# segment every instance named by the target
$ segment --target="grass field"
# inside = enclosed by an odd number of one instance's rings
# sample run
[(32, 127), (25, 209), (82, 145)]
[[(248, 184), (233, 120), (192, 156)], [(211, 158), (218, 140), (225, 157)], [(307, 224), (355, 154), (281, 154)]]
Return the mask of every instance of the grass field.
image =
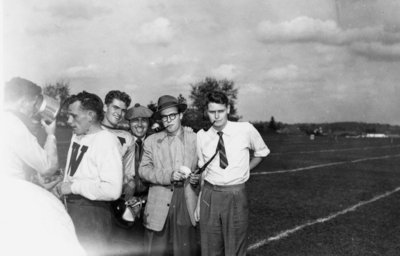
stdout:
[[(312, 141), (307, 136), (291, 136), (278, 135), (263, 137), (272, 152), (253, 172), (247, 185), (250, 206), (248, 247), (248, 255), (400, 255), (400, 169), (400, 140), (382, 139), (355, 139), (319, 137)], [(60, 142), (59, 151), (62, 164), (64, 164), (70, 133), (60, 129), (58, 136)], [(128, 246), (130, 238), (138, 241), (139, 237), (124, 237), (128, 233), (121, 231), (116, 235), (121, 242), (116, 244)]]
[(337, 141), (327, 137), (317, 137), (313, 142), (304, 136), (276, 136), (264, 138), (272, 152), (253, 172), (247, 185), (250, 204), (249, 255), (400, 255), (400, 203), (399, 205), (400, 193), (391, 192), (400, 187), (400, 141), (387, 139), (351, 139), (339, 138)]

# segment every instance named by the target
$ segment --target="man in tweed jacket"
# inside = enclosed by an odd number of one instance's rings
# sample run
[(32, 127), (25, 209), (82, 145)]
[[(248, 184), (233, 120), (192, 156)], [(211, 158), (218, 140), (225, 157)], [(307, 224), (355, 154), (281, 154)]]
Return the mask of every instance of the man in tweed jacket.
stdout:
[(196, 187), (198, 183), (198, 177), (192, 173), (196, 168), (197, 164), (196, 143), (196, 133), (182, 128), (181, 121), (186, 104), (179, 103), (175, 97), (166, 95), (159, 98), (155, 117), (161, 119), (165, 129), (158, 133), (152, 135), (147, 138), (144, 145), (144, 152), (139, 169), (139, 176), (150, 184), (148, 199), (144, 214), (145, 236), (145, 247), (148, 255), (199, 255), (199, 231), (195, 228), (194, 213), (194, 208), (197, 198)]

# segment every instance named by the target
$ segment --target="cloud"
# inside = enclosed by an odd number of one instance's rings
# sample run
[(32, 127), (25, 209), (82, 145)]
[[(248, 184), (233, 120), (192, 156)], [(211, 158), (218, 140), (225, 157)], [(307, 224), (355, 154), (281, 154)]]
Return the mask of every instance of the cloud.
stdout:
[(186, 63), (197, 62), (198, 60), (199, 59), (189, 57), (184, 55), (175, 55), (177, 54), (167, 57), (162, 57), (158, 58), (150, 63), (151, 66), (158, 67), (163, 67), (174, 66)]
[(90, 2), (86, 1), (65, 1), (60, 3), (52, 5), (48, 9), (52, 17), (67, 19), (82, 19), (89, 20), (94, 18), (94, 17), (103, 15), (111, 12), (111, 10), (107, 8), (100, 6), (93, 6)]
[(335, 21), (331, 20), (324, 20), (316, 19), (305, 16), (301, 16), (289, 21), (278, 23), (273, 23), (269, 21), (264, 21), (258, 24), (257, 31), (258, 38), (261, 42), (268, 43), (305, 43), (314, 42), (332, 45), (342, 45), (351, 44), (355, 42), (381, 42), (387, 44), (392, 44), (400, 41), (400, 33), (385, 30), (384, 26), (377, 26), (360, 28), (346, 29), (345, 30), (339, 27)]
[(234, 65), (230, 64), (225, 64), (221, 65), (217, 68), (211, 71), (212, 74), (218, 79), (233, 79), (237, 76), (238, 72), (237, 68)]
[(162, 17), (160, 17), (155, 20), (149, 23), (143, 24), (140, 28), (137, 35), (135, 37), (135, 41), (142, 44), (153, 44), (168, 45), (171, 41), (173, 37), (174, 33), (169, 20)]
[(94, 77), (98, 76), (101, 72), (100, 68), (96, 65), (94, 64), (90, 64), (86, 66), (75, 66), (67, 68), (63, 73), (65, 76), (74, 78), (81, 77)]
[(297, 79), (299, 76), (299, 69), (296, 65), (290, 64), (290, 65), (283, 67), (281, 67), (273, 68), (267, 71), (264, 77), (265, 78), (269, 80), (282, 81), (288, 80), (292, 81)]
[(381, 43), (376, 42), (372, 43), (368, 43), (360, 42), (361, 43), (356, 43), (351, 45), (351, 50), (355, 53), (361, 56), (365, 57), (369, 59), (384, 61), (400, 61), (400, 43), (391, 45), (385, 45)]

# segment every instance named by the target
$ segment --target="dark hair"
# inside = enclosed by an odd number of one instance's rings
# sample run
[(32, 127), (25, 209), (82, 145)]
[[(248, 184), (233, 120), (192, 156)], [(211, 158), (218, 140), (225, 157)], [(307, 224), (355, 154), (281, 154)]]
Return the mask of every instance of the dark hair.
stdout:
[(206, 105), (210, 104), (208, 103), (213, 103), (222, 104), (226, 106), (227, 108), (229, 105), (229, 100), (226, 94), (221, 91), (213, 91), (209, 93), (208, 92), (206, 99)]
[(113, 90), (108, 92), (105, 98), (105, 102), (103, 102), (107, 105), (111, 103), (112, 103), (113, 99), (116, 99), (120, 100), (125, 103), (128, 108), (131, 103), (131, 99), (129, 95), (124, 92), (122, 92), (118, 90)]
[(70, 96), (66, 101), (66, 105), (67, 107), (77, 101), (81, 102), (81, 108), (85, 110), (90, 110), (95, 112), (96, 113), (97, 121), (101, 121), (102, 120), (104, 116), (103, 107), (103, 103), (100, 97), (95, 94), (89, 93), (85, 91), (83, 91), (75, 95)]
[(32, 98), (41, 94), (42, 90), (42, 88), (36, 84), (26, 79), (25, 79), (18, 77), (14, 77), (16, 78), (12, 78), (9, 82), (6, 82), (4, 90), (4, 99), (8, 101), (14, 101), (20, 99), (24, 97), (30, 97)]

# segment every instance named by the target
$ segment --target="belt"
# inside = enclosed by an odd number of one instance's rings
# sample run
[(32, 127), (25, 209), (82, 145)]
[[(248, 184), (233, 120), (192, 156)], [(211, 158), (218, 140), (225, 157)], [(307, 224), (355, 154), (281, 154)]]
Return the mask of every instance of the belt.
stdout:
[(215, 191), (237, 191), (245, 189), (245, 183), (232, 185), (216, 185), (209, 183), (211, 182), (205, 181), (204, 182), (204, 187)]
[(173, 187), (183, 187), (184, 185), (184, 181), (175, 181), (172, 183)]
[(87, 205), (93, 206), (108, 207), (110, 203), (109, 201), (105, 201), (91, 200), (84, 197), (80, 195), (72, 194), (68, 194), (70, 195), (66, 195), (66, 201), (68, 204)]

